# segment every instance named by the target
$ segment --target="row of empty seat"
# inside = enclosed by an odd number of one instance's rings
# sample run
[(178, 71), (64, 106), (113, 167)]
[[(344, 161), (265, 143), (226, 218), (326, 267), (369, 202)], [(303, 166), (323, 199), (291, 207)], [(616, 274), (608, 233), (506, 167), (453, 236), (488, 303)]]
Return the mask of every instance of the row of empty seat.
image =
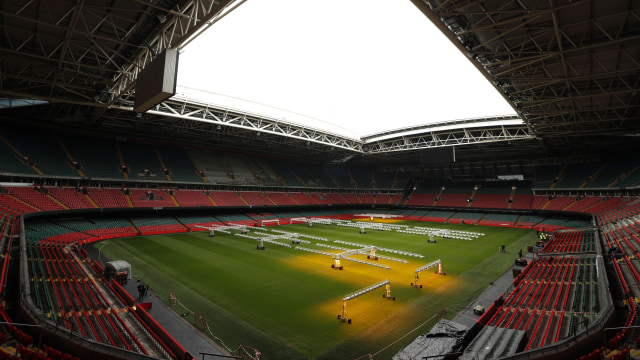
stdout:
[[(287, 219), (286, 215), (313, 216), (324, 215), (305, 211), (282, 214), (273, 211), (266, 213), (254, 213), (238, 215), (217, 215), (213, 217), (189, 217), (168, 219), (163, 217), (152, 217), (106, 218), (98, 217), (82, 219), (37, 221), (27, 227), (27, 237), (32, 243), (29, 252), (34, 260), (30, 266), (40, 279), (58, 279), (59, 284), (44, 284), (47, 290), (35, 283), (33, 292), (39, 297), (39, 304), (61, 318), (71, 311), (62, 321), (68, 328), (83, 329), (89, 338), (118, 347), (136, 349), (135, 339), (126, 335), (127, 331), (118, 325), (115, 316), (132, 311), (124, 305), (120, 308), (101, 303), (100, 294), (81, 285), (89, 285), (87, 278), (83, 278), (74, 252), (63, 246), (95, 236), (113, 236), (123, 229), (123, 233), (136, 233), (158, 229), (169, 232), (186, 231), (190, 227), (186, 224), (237, 223), (253, 224), (262, 219)], [(523, 277), (522, 281), (528, 295), (506, 302), (520, 318), (516, 321), (532, 334), (527, 348), (545, 346), (568, 334), (569, 329), (574, 329), (572, 322), (575, 315), (588, 317), (598, 309), (597, 282), (590, 278), (594, 273), (595, 262), (591, 263), (588, 255), (577, 258), (573, 257), (574, 265), (566, 262), (551, 264), (555, 269), (536, 270), (536, 277), (529, 278)], [(219, 192), (208, 192), (188, 190), (155, 191), (151, 200), (150, 192), (143, 189), (128, 189), (128, 195), (121, 189), (87, 189), (87, 194), (78, 193), (80, 199), (85, 198), (88, 204), (99, 203), (93, 197), (93, 193), (104, 191), (124, 200), (125, 207), (145, 207), (140, 203), (134, 203), (134, 197), (143, 203), (156, 201), (157, 196), (167, 206), (179, 206), (177, 193), (188, 192), (199, 193), (214, 205), (222, 206), (214, 199)], [(524, 218), (491, 218), (484, 212), (462, 212), (443, 210), (405, 209), (406, 216), (424, 220), (434, 218), (457, 221), (468, 220), (480, 223), (485, 221), (511, 222), (515, 225)], [(363, 195), (328, 193), (300, 193), (299, 198), (328, 203), (362, 204)], [(231, 194), (242, 201), (242, 205), (226, 205), (247, 207), (252, 202), (259, 202), (266, 199), (272, 204), (276, 203), (269, 193), (253, 192), (224, 192), (225, 196)], [(564, 249), (559, 252), (591, 252), (582, 240), (566, 237), (563, 242)], [(56, 198), (54, 191), (44, 193), (31, 189), (63, 208), (49, 210), (64, 210), (67, 203)], [(545, 299), (536, 298), (537, 294), (556, 293), (561, 289), (561, 298)], [(565, 280), (556, 274), (569, 271), (577, 272), (576, 280)], [(552, 220), (546, 217), (535, 218), (528, 218), (538, 224), (556, 225)], [(18, 196), (20, 191), (8, 194), (19, 203), (29, 204)], [(551, 302), (565, 307), (537, 307)], [(26, 191), (25, 199), (42, 198)], [(163, 356), (172, 357), (170, 348), (159, 346), (166, 352)], [(615, 209), (620, 217), (629, 213), (625, 209)], [(553, 275), (553, 282), (542, 282)], [(99, 316), (94, 315), (95, 307), (101, 312)], [(283, 193), (277, 196), (294, 197), (290, 194)], [(45, 210), (36, 207), (34, 202), (32, 206), (36, 211)], [(333, 215), (330, 209), (326, 215)], [(109, 296), (103, 293), (107, 301)]]
[(554, 257), (542, 257), (528, 266), (524, 272), (515, 279), (514, 288), (490, 319), (486, 325), (490, 326), (522, 330), (526, 332), (528, 341), (526, 350), (542, 347), (554, 343), (571, 335), (573, 331), (585, 328), (589, 322), (594, 320), (599, 309), (598, 282), (595, 256), (576, 257), (572, 256), (556, 256)]
[[(22, 212), (29, 212), (89, 208), (165, 207), (196, 207), (219, 206), (241, 207), (248, 206), (267, 206), (350, 204), (397, 204), (401, 198), (401, 194), (355, 193), (338, 193), (238, 191), (167, 189), (105, 188), (31, 187), (5, 187), (5, 193), (0, 193), (0, 199), (7, 208)], [(541, 196), (533, 196), (530, 203), (531, 207), (511, 207), (511, 209), (525, 210), (532, 209), (573, 211), (591, 213), (600, 213), (610, 210), (612, 215), (617, 211), (624, 211), (619, 217), (628, 216), (630, 212), (640, 212), (640, 203), (627, 204), (623, 198), (614, 198), (606, 197), (577, 199), (573, 197), (558, 197), (551, 199)], [(444, 202), (445, 194), (439, 201), (433, 200), (434, 194), (417, 193), (401, 203), (416, 206), (462, 207), (477, 208), (469, 205), (464, 195), (459, 194)], [(502, 195), (488, 194), (484, 197), (495, 197), (493, 204), (502, 203), (500, 207), (490, 207), (487, 202), (485, 208), (509, 209), (509, 205), (516, 204), (507, 202)], [(627, 205), (620, 210), (621, 203)], [(583, 203), (588, 206), (576, 206)]]
[(594, 163), (538, 166), (536, 170), (534, 188), (580, 188), (584, 189), (595, 188), (607, 188), (637, 186), (640, 182), (640, 173), (637, 160), (632, 157), (620, 156), (602, 163)]
[(70, 178), (87, 178), (105, 180), (140, 180), (170, 182), (292, 187), (390, 189), (404, 186), (410, 175), (397, 170), (388, 173), (379, 171), (374, 166), (354, 167), (297, 163), (275, 159), (228, 153), (211, 149), (191, 148), (120, 139), (88, 138), (66, 134), (53, 134), (36, 130), (0, 129), (0, 148), (1, 172), (19, 175), (37, 175)]
[[(175, 359), (184, 357), (184, 353), (176, 353), (175, 348), (166, 343), (158, 333), (151, 330), (140, 313), (143, 309), (133, 307), (134, 303), (123, 299), (114, 288), (119, 284), (102, 278), (102, 271), (99, 264), (88, 261), (85, 250), (73, 245), (78, 241), (91, 237), (90, 231), (96, 231), (96, 225), (101, 226), (112, 224), (108, 221), (94, 221), (94, 219), (74, 219), (66, 221), (37, 221), (27, 227), (26, 240), (30, 284), (32, 299), (36, 307), (52, 321), (61, 325), (71, 331), (93, 341), (162, 359)], [(118, 226), (104, 229), (103, 235), (110, 237), (118, 234)], [(148, 220), (138, 219), (141, 226)], [(110, 229), (115, 229), (115, 233), (110, 233)], [(82, 229), (87, 232), (73, 230)]]
[(593, 230), (578, 230), (574, 231), (570, 231), (556, 232), (553, 237), (539, 253), (542, 254), (556, 254), (596, 252), (596, 238)]
[(473, 189), (468, 189), (469, 193), (415, 193), (401, 203), (405, 205), (418, 206), (430, 206), (455, 207), (509, 209), (522, 210), (534, 209), (596, 213), (608, 208), (615, 208), (624, 200), (621, 198), (616, 198), (592, 196), (569, 196), (555, 195), (549, 196), (525, 194), (512, 195), (502, 194), (478, 194), (472, 195)]
[[(228, 184), (242, 185), (358, 189), (402, 189), (411, 177), (410, 173), (397, 170), (386, 172), (371, 166), (322, 165), (299, 163), (248, 155), (232, 154), (211, 149), (199, 149), (122, 139), (89, 138), (67, 134), (53, 134), (36, 130), (12, 129), (0, 129), (0, 171), (12, 174), (39, 175), (72, 178), (84, 178), (122, 180), (145, 180), (193, 183)], [(536, 166), (533, 181), (527, 188), (542, 189), (619, 189), (640, 185), (640, 165), (637, 158), (630, 156), (623, 156), (597, 163)], [(485, 207), (485, 200), (491, 208), (500, 204), (491, 204), (496, 198), (482, 198), (484, 194), (513, 195), (512, 191), (506, 187), (497, 192), (488, 184), (478, 190), (477, 197), (473, 191), (455, 191), (442, 199), (444, 207), (451, 201), (458, 202), (457, 196), (464, 194), (478, 201), (477, 207)], [(526, 199), (516, 196), (521, 203)], [(514, 195), (521, 195), (519, 188)]]
[[(46, 344), (40, 344), (41, 348), (37, 348), (33, 340), (33, 336), (29, 334), (29, 330), (13, 325), (14, 321), (5, 309), (4, 300), (0, 309), (0, 321), (6, 323), (2, 326), (7, 332), (0, 332), (0, 351), (2, 358), (47, 359), (56, 359), (79, 360), (79, 359)], [(7, 288), (7, 278), (9, 262), (11, 260), (10, 253), (14, 237), (19, 231), (19, 217), (11, 213), (4, 212), (0, 214), (0, 255), (2, 263), (0, 274), (0, 298), (4, 299)]]

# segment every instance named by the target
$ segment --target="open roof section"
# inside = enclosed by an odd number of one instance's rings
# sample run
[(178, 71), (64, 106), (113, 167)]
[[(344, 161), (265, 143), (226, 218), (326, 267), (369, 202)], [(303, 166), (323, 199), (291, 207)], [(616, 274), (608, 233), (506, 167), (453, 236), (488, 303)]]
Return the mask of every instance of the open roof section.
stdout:
[[(559, 162), (587, 154), (592, 157), (603, 151), (637, 150), (640, 144), (635, 137), (626, 135), (640, 133), (639, 111), (640, 47), (640, 2), (624, 0), (597, 1), (545, 1), (523, 0), (505, 3), (499, 0), (446, 2), (411, 0), (460, 50), (460, 58), (473, 63), (487, 79), (487, 85), (497, 88), (539, 136), (535, 139), (472, 144), (456, 148), (456, 159), (469, 162), (506, 160), (519, 162), (540, 159)], [(0, 41), (0, 60), (3, 64), (0, 96), (6, 100), (37, 99), (49, 102), (43, 106), (0, 107), (0, 117), (8, 123), (117, 136), (139, 134), (154, 140), (223, 148), (234, 152), (252, 149), (259, 153), (321, 161), (344, 158), (353, 152), (321, 144), (258, 132), (159, 115), (133, 113), (128, 105), (133, 95), (133, 87), (123, 79), (135, 80), (129, 70), (142, 68), (153, 52), (187, 43), (191, 36), (210, 24), (219, 25), (221, 19), (243, 1), (213, 0), (94, 0), (90, 2), (8, 0), (0, 2), (0, 27), (4, 36)], [(394, 151), (353, 158), (397, 164), (418, 164), (418, 151)], [(431, 39), (420, 33), (412, 33), (408, 38), (428, 43)], [(401, 127), (400, 116), (391, 115), (387, 121)], [(233, 56), (222, 49), (216, 56)], [(250, 59), (260, 62), (259, 54)]]
[[(223, 109), (227, 109), (236, 113), (245, 113), (281, 121), (284, 124), (290, 124), (301, 127), (305, 127), (338, 136), (342, 136), (349, 139), (355, 140), (359, 139), (359, 135), (355, 132), (338, 125), (288, 110), (279, 108), (265, 104), (199, 89), (194, 89), (182, 86), (178, 86), (176, 93), (172, 100), (183, 100), (195, 104), (200, 103), (214, 106)], [(256, 130), (260, 130), (259, 126)]]
[[(381, 0), (326, 1), (319, 3), (292, 0), (248, 1), (191, 43), (181, 55), (179, 77), (180, 85), (249, 100), (307, 115), (307, 119), (297, 115), (295, 122), (353, 137), (385, 130), (456, 119), (516, 113), (501, 94), (441, 32), (410, 2), (390, 2)], [(254, 113), (255, 104), (244, 103)]]
[[(197, 92), (181, 89), (189, 92), (190, 96), (183, 94), (177, 95), (148, 111), (149, 114), (175, 118), (191, 122), (206, 123), (219, 128), (223, 127), (249, 131), (262, 140), (270, 138), (275, 142), (280, 138), (286, 138), (291, 142), (322, 145), (335, 148), (355, 154), (364, 154), (397, 151), (419, 150), (425, 148), (528, 139), (534, 138), (532, 134), (517, 116), (498, 116), (482, 118), (448, 121), (387, 131), (383, 133), (361, 138), (337, 133), (296, 122), (297, 118), (289, 119), (284, 116), (291, 117), (292, 113), (260, 104), (242, 101), (239, 109), (233, 107), (234, 103), (226, 106), (202, 100), (203, 98), (216, 99), (221, 102), (238, 100), (209, 93)], [(202, 95), (199, 99), (192, 98), (193, 94)], [(245, 110), (252, 107), (254, 111)]]
[(436, 147), (455, 146), (505, 141), (528, 140), (535, 137), (518, 116), (514, 115), (500, 116), (488, 117), (447, 121), (395, 130), (370, 135), (360, 138), (364, 141), (363, 148), (364, 153), (383, 153), (395, 151), (402, 151), (417, 150)]

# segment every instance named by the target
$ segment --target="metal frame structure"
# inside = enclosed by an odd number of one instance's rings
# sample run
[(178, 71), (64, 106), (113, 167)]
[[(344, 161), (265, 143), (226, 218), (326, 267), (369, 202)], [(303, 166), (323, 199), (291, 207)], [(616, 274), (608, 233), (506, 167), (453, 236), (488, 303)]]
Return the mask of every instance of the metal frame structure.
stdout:
[(16, 97), (32, 98), (105, 108), (116, 106), (125, 106), (132, 101), (137, 74), (158, 54), (167, 48), (180, 49), (192, 39), (246, 0), (162, 0), (154, 1), (132, 0), (119, 0), (101, 3), (82, 0), (73, 2), (58, 0), (45, 1), (7, 0), (0, 7), (0, 27), (5, 35), (0, 47), (3, 82), (0, 93)]
[(209, 231), (209, 237), (214, 237), (216, 231), (228, 234), (230, 234), (230, 230), (240, 230), (242, 234), (246, 234), (248, 231), (247, 225), (238, 225), (232, 224), (230, 225), (215, 225), (209, 226), (195, 225), (194, 228), (200, 228), (205, 229)]
[(427, 270), (437, 265), (438, 265), (438, 268), (437, 273), (439, 274), (443, 274), (441, 261), (442, 260), (438, 259), (434, 261), (433, 261), (418, 268), (414, 271), (414, 282), (410, 284), (413, 287), (417, 287), (422, 288), (422, 284), (420, 284), (419, 277), (419, 273)]
[(386, 295), (383, 296), (386, 298), (395, 300), (395, 298), (392, 298), (390, 292), (390, 280), (387, 279), (378, 283), (374, 284), (345, 296), (343, 299), (343, 307), (342, 314), (337, 318), (343, 321), (347, 321), (347, 313), (346, 309), (347, 301), (365, 294), (383, 286), (386, 286)]
[(489, 117), (463, 121), (454, 121), (417, 128), (413, 127), (377, 135), (368, 136), (358, 139), (336, 134), (302, 125), (267, 117), (260, 114), (250, 114), (242, 111), (217, 106), (213, 104), (198, 103), (193, 100), (177, 97), (160, 104), (148, 112), (151, 114), (240, 128), (251, 131), (291, 138), (301, 141), (312, 142), (361, 154), (369, 154), (382, 152), (415, 150), (436, 147), (500, 141), (508, 141), (534, 138), (517, 116)]
[(553, 0), (546, 2), (527, 0), (508, 2), (493, 0), (480, 2), (431, 0), (411, 0), (459, 48), (511, 104), (534, 134), (545, 139), (563, 140), (602, 141), (602, 134), (614, 135), (640, 131), (640, 123), (636, 120), (640, 111), (638, 88), (640, 83), (640, 15), (637, 2), (614, 0), (604, 2), (584, 1), (563, 1)]
[(148, 111), (149, 114), (172, 118), (178, 118), (190, 121), (201, 122), (228, 127), (237, 128), (250, 131), (255, 134), (268, 134), (297, 140), (303, 142), (320, 144), (332, 147), (362, 153), (362, 142), (357, 139), (353, 139), (340, 135), (298, 124), (273, 118), (260, 114), (252, 114), (245, 111), (226, 108), (213, 104), (201, 103), (191, 99), (174, 96), (172, 99), (165, 101)]
[[(22, 122), (33, 121), (40, 127), (55, 126), (116, 135), (129, 133), (144, 134), (151, 139), (217, 146), (232, 150), (242, 150), (248, 144), (263, 153), (273, 155), (283, 153), (312, 161), (346, 161), (352, 158), (362, 161), (410, 166), (418, 162), (421, 148), (456, 146), (456, 159), (471, 164), (490, 157), (493, 163), (534, 158), (596, 156), (599, 150), (614, 146), (635, 146), (631, 136), (640, 133), (639, 115), (640, 59), (640, 4), (626, 0), (599, 2), (582, 0), (570, 2), (555, 0), (544, 2), (525, 0), (505, 3), (498, 0), (482, 1), (412, 0), (416, 7), (446, 35), (512, 106), (517, 116), (452, 121), (445, 124), (409, 128), (360, 138), (341, 135), (255, 113), (203, 103), (182, 97), (171, 98), (143, 115), (131, 112), (137, 74), (158, 54), (168, 48), (180, 50), (194, 38), (242, 4), (246, 0), (130, 0), (62, 1), (7, 0), (0, 3), (0, 64), (0, 103), (30, 103), (34, 106), (0, 106), (0, 116)], [(453, 73), (450, 81), (465, 82)], [(34, 99), (50, 103), (41, 106)]]
[(522, 122), (518, 124), (504, 124), (502, 119), (488, 118), (479, 119), (482, 123), (482, 127), (466, 126), (462, 123), (457, 128), (458, 121), (451, 121), (452, 125), (444, 128), (434, 125), (421, 127), (419, 131), (408, 129), (393, 134), (396, 136), (388, 136), (384, 138), (365, 137), (364, 149), (369, 153), (383, 153), (397, 151), (417, 150), (436, 147), (453, 146), (494, 142), (532, 139), (534, 136)]

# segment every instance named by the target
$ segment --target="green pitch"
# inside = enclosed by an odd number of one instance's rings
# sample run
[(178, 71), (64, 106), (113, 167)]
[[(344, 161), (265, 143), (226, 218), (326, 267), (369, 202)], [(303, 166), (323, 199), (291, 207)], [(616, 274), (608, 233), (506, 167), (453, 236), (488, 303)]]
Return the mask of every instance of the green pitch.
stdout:
[[(168, 302), (169, 291), (174, 292), (181, 303), (190, 310), (206, 317), (211, 332), (233, 350), (241, 344), (262, 350), (262, 359), (352, 359), (371, 353), (376, 353), (420, 325), (420, 329), (380, 353), (378, 358), (389, 358), (420, 334), (428, 331), (434, 322), (422, 324), (435, 313), (446, 307), (450, 315), (463, 309), (494, 280), (510, 268), (519, 251), (536, 242), (535, 232), (531, 230), (495, 227), (403, 221), (393, 222), (413, 226), (436, 227), (485, 233), (482, 237), (470, 241), (435, 237), (438, 243), (429, 243), (426, 236), (386, 231), (367, 230), (367, 234), (359, 234), (360, 229), (316, 224), (312, 229), (303, 224), (272, 227), (274, 229), (326, 238), (329, 242), (317, 241), (299, 246), (332, 253), (341, 251), (314, 245), (318, 243), (354, 248), (333, 242), (338, 240), (422, 254), (423, 259), (378, 251), (377, 255), (385, 255), (408, 260), (407, 264), (381, 259), (376, 262), (389, 266), (390, 270), (343, 260), (344, 271), (331, 269), (332, 257), (297, 250), (265, 243), (266, 250), (256, 250), (257, 240), (219, 233), (211, 239), (206, 232), (140, 237), (108, 240), (110, 245), (101, 250), (113, 260), (125, 260), (131, 263), (134, 277), (147, 282), (158, 297)], [(336, 319), (342, 312), (342, 298), (346, 295), (389, 278), (395, 301), (383, 298), (385, 286), (347, 302), (347, 314), (353, 323), (349, 324)], [(441, 259), (446, 276), (435, 274), (436, 268), (420, 273), (421, 289), (412, 287), (415, 269), (437, 259)], [(498, 246), (506, 244), (506, 254), (498, 252)], [(365, 254), (351, 257), (368, 262)], [(178, 304), (176, 311), (185, 312)], [(253, 230), (249, 235), (258, 236)]]

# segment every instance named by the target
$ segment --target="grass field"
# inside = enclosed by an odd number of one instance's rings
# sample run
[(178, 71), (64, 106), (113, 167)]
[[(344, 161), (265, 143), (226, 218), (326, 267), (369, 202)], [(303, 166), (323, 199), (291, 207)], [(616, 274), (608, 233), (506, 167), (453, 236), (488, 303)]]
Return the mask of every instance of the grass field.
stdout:
[[(211, 239), (206, 232), (151, 236), (108, 240), (111, 245), (102, 247), (102, 252), (113, 260), (125, 260), (131, 263), (134, 277), (144, 281), (158, 297), (168, 302), (168, 291), (176, 293), (179, 300), (190, 310), (205, 316), (212, 332), (233, 350), (240, 344), (260, 349), (263, 359), (351, 359), (377, 352), (418, 326), (439, 310), (447, 308), (452, 314), (464, 308), (494, 280), (510, 268), (519, 250), (535, 242), (535, 232), (531, 230), (467, 225), (398, 221), (399, 224), (479, 232), (486, 234), (475, 240), (437, 239), (437, 243), (427, 243), (427, 236), (386, 231), (367, 230), (367, 234), (360, 234), (359, 229), (315, 224), (313, 228), (302, 225), (277, 226), (278, 230), (312, 235), (329, 239), (328, 244), (347, 247), (332, 241), (339, 240), (422, 254), (424, 258), (411, 257), (377, 251), (379, 255), (386, 255), (407, 260), (407, 264), (382, 259), (377, 262), (389, 266), (390, 270), (343, 260), (344, 270), (331, 269), (333, 260), (326, 256), (265, 243), (266, 251), (257, 250), (255, 240), (219, 233)], [(342, 298), (346, 295), (389, 278), (394, 301), (382, 297), (387, 292), (383, 287), (348, 301), (347, 310), (351, 325), (336, 319), (342, 312)], [(435, 269), (421, 273), (422, 289), (411, 287), (415, 268), (440, 258), (447, 276), (435, 274)], [(389, 358), (418, 335), (427, 332), (434, 323), (423, 324), (419, 330), (380, 353), (378, 358)], [(341, 251), (316, 246), (319, 240), (302, 246), (333, 253)], [(501, 244), (508, 245), (506, 254), (497, 252)], [(352, 257), (367, 261), (365, 254)], [(176, 311), (185, 312), (178, 305)]]

